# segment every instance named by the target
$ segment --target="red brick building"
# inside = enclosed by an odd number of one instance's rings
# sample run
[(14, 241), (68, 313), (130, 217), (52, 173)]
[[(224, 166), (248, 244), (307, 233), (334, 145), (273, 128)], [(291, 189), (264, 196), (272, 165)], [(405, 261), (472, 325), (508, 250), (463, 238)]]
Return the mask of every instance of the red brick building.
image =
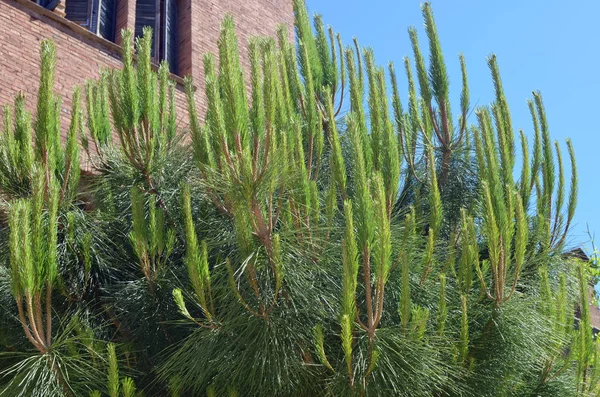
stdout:
[(63, 129), (65, 133), (71, 106), (71, 92), (76, 85), (83, 85), (86, 79), (98, 77), (101, 67), (121, 67), (120, 29), (129, 29), (140, 35), (144, 26), (151, 26), (155, 31), (153, 54), (155, 62), (165, 59), (170, 62), (174, 80), (178, 82), (178, 103), (180, 123), (187, 123), (186, 106), (181, 84), (183, 76), (190, 75), (197, 86), (197, 101), (200, 107), (204, 107), (202, 57), (205, 52), (216, 53), (220, 24), (226, 13), (232, 13), (235, 17), (242, 55), (246, 59), (246, 44), (251, 36), (274, 35), (277, 26), (282, 23), (292, 26), (293, 22), (292, 0), (36, 0), (0, 0), (0, 93), (0, 105), (11, 103), (18, 91), (23, 91), (26, 95), (29, 109), (34, 110), (39, 79), (39, 54), (40, 40), (50, 37), (56, 44), (57, 50), (56, 91), (63, 99)]

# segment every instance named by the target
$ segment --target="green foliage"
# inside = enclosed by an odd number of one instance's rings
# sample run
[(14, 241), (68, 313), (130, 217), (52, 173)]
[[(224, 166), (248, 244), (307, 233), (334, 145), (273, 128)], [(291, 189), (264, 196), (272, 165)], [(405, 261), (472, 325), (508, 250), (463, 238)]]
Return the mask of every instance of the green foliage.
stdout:
[(148, 211), (148, 218), (146, 221), (145, 199), (141, 192), (137, 188), (133, 188), (131, 193), (133, 224), (130, 240), (140, 264), (141, 271), (146, 279), (150, 284), (154, 283), (156, 279), (164, 267), (174, 248), (176, 236), (174, 232), (166, 226), (165, 211), (161, 208), (157, 208), (156, 200), (156, 196), (151, 196), (149, 200)]
[[(487, 58), (495, 93), (492, 104), (471, 109), (466, 59), (460, 54), (461, 82), (457, 115), (451, 112), (450, 78), (430, 3), (422, 5), (428, 51), (422, 50), (416, 28), (408, 31), (414, 59), (404, 58), (408, 95), (402, 98), (394, 65), (378, 66), (373, 50), (361, 48), (356, 38), (350, 47), (316, 14), (312, 22), (302, 0), (294, 0), (296, 46), (282, 25), (275, 38), (250, 38), (246, 71), (231, 15), (223, 20), (216, 55), (204, 55), (204, 93), (197, 92), (191, 77), (185, 80), (190, 136), (186, 139), (176, 123), (175, 88), (165, 63), (153, 70), (150, 29), (134, 45), (131, 32), (123, 32), (123, 70), (103, 70), (99, 79), (85, 83), (85, 118), (78, 89), (74, 92), (71, 122), (64, 145), (60, 142), (59, 102), (52, 90), (56, 53), (50, 41), (42, 42), (42, 73), (36, 118), (32, 121), (21, 95), (4, 112), (0, 148), (0, 191), (8, 198), (8, 230), (1, 234), (0, 306), (9, 323), (0, 332), (0, 395), (134, 397), (144, 395), (275, 396), (422, 396), (597, 395), (600, 377), (598, 346), (591, 333), (588, 290), (591, 267), (563, 255), (577, 200), (577, 171), (572, 143), (567, 141), (571, 172), (569, 184), (560, 144), (552, 142), (541, 94), (535, 91), (528, 105), (533, 121), (532, 137), (522, 130), (518, 146), (496, 56)], [(78, 210), (80, 156), (78, 137), (94, 168), (87, 211)], [(206, 115), (198, 115), (196, 100), (205, 95)]]
[(8, 105), (3, 108), (3, 125), (0, 131), (0, 180), (2, 192), (12, 198), (28, 197), (32, 194), (35, 172), (42, 172), (45, 176), (45, 188), (47, 193), (53, 183), (60, 186), (60, 201), (66, 205), (71, 204), (76, 198), (80, 169), (80, 161), (79, 146), (77, 141), (83, 130), (84, 121), (81, 106), (81, 91), (75, 88), (72, 99), (73, 105), (71, 113), (71, 120), (64, 147), (61, 143), (61, 99), (54, 94), (54, 71), (56, 59), (56, 49), (53, 41), (45, 40), (41, 44), (41, 67), (40, 82), (37, 98), (36, 118), (32, 121), (31, 116), (25, 108), (25, 96), (19, 93), (14, 102), (14, 112)]

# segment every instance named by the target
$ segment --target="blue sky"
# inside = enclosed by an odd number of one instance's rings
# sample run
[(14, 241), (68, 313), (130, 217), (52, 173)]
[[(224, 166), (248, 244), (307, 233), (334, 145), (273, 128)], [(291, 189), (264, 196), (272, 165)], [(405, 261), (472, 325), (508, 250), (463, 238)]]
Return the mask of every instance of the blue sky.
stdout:
[[(560, 0), (438, 0), (432, 2), (439, 34), (450, 76), (452, 101), (458, 101), (460, 93), (460, 70), (457, 55), (462, 52), (467, 62), (472, 104), (489, 104), (493, 98), (493, 89), (485, 58), (493, 52), (498, 56), (505, 90), (513, 117), (513, 125), (531, 135), (532, 127), (526, 102), (530, 98), (532, 90), (542, 90), (552, 137), (561, 142), (570, 137), (575, 147), (580, 180), (579, 203), (571, 236), (571, 245), (582, 244), (588, 247), (587, 224), (597, 236), (597, 245), (600, 245), (600, 211), (597, 207), (600, 186), (597, 182), (597, 175), (600, 170), (600, 125), (597, 121), (600, 115), (600, 26), (597, 20), (600, 13), (600, 0), (582, 0), (575, 2)], [(412, 54), (406, 28), (417, 26), (424, 51), (426, 42), (419, 0), (307, 0), (309, 12), (322, 14), (325, 23), (334, 27), (347, 44), (356, 36), (362, 45), (373, 47), (378, 64), (394, 61), (397, 70), (401, 72), (403, 56)], [(404, 78), (400, 74), (399, 79), (405, 88)], [(566, 146), (562, 156), (567, 157)]]

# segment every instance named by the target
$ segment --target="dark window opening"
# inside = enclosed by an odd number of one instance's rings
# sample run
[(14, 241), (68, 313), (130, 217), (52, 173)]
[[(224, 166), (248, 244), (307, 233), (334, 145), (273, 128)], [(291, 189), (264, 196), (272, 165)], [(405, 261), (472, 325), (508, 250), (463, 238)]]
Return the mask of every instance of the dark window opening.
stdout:
[(138, 0), (136, 6), (136, 13), (135, 36), (140, 38), (143, 34), (143, 28), (149, 25), (153, 30), (153, 41), (151, 54), (154, 62), (167, 61), (171, 72), (177, 75), (178, 69), (178, 19), (177, 0)]
[(68, 0), (66, 3), (66, 18), (74, 22), (96, 34), (106, 39), (114, 42), (115, 38), (116, 22), (116, 0)]

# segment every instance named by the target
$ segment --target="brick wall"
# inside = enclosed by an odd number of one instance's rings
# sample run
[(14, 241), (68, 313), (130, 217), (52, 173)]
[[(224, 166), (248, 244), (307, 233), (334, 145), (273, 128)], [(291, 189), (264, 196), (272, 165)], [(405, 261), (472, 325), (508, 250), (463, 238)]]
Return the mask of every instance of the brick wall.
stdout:
[[(71, 94), (74, 86), (83, 85), (88, 78), (98, 78), (100, 68), (122, 66), (120, 59), (121, 47), (96, 36), (75, 24), (48, 11), (27, 0), (0, 0), (0, 105), (11, 103), (19, 90), (27, 95), (27, 104), (30, 110), (35, 110), (35, 96), (39, 82), (39, 51), (40, 41), (45, 38), (53, 38), (57, 48), (57, 65), (55, 90), (63, 99), (63, 133), (66, 133), (71, 105)], [(235, 17), (244, 63), (247, 64), (246, 45), (251, 36), (274, 35), (276, 28), (280, 23), (293, 24), (292, 0), (180, 0), (179, 54), (181, 74), (191, 74), (197, 89), (197, 99), (202, 115), (204, 107), (202, 55), (207, 52), (217, 53), (217, 41), (221, 20), (226, 13), (232, 13)], [(118, 28), (133, 27), (135, 23), (135, 0), (118, 0), (117, 7), (119, 14), (117, 21)], [(186, 100), (180, 83), (177, 92), (177, 102), (181, 127), (187, 126)]]
[(121, 45), (121, 36), (119, 32), (124, 29), (129, 29), (133, 31), (135, 26), (135, 2), (127, 0), (117, 0), (116, 11), (117, 16), (116, 21), (116, 29), (115, 40), (117, 44)]

